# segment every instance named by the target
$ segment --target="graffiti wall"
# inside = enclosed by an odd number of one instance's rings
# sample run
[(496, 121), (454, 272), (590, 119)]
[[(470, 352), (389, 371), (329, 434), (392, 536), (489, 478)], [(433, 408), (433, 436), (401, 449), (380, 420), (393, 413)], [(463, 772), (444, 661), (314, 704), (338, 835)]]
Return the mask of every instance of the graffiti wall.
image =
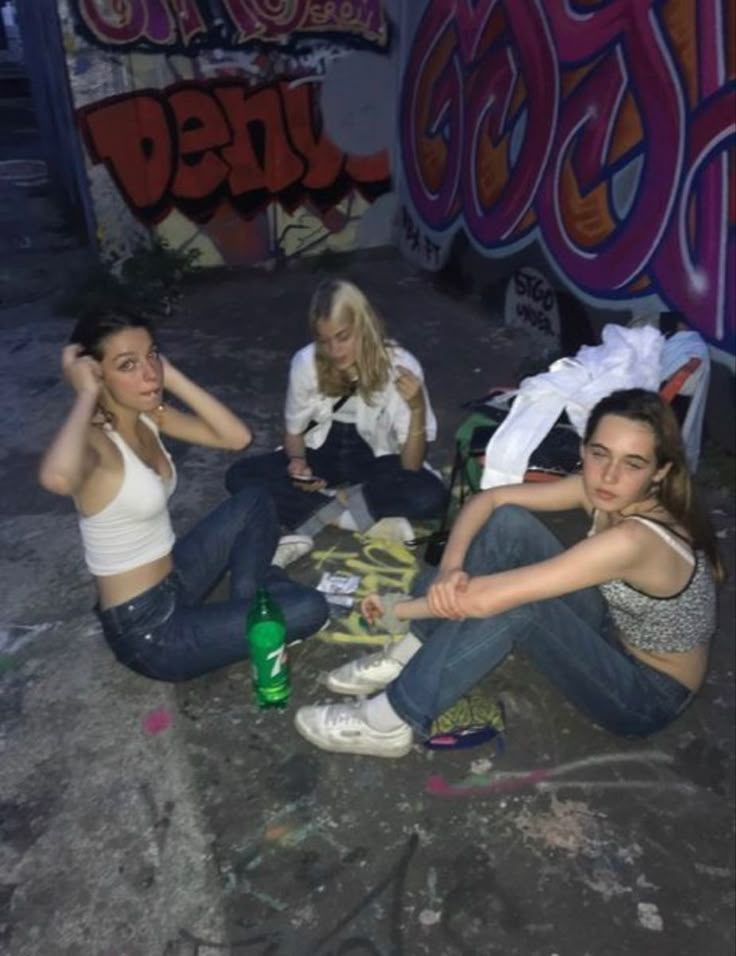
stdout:
[(107, 258), (123, 257), (140, 240), (153, 233), (178, 248), (198, 249), (202, 264), (247, 264), (389, 243), (395, 206), (391, 172), (398, 97), (398, 55), (390, 19), (382, 0), (69, 0), (60, 0), (60, 13), (75, 112), (82, 139), (100, 245)]
[(405, 254), (430, 270), (445, 266), (460, 233), (484, 256), (504, 260), (536, 244), (558, 282), (591, 305), (618, 308), (679, 310), (715, 347), (734, 355), (736, 320), (736, 17), (734, 0), (426, 0), (415, 0), (402, 6), (402, 72), (400, 100), (400, 240)]

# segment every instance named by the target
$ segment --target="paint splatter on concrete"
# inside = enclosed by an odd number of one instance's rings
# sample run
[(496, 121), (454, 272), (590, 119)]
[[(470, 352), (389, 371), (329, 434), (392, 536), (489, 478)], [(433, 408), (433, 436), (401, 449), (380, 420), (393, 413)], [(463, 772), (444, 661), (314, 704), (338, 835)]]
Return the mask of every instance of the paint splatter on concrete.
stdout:
[(173, 717), (170, 711), (161, 709), (153, 711), (146, 715), (143, 721), (143, 727), (145, 732), (150, 735), (156, 735), (169, 729), (173, 722)]
[(425, 909), (420, 912), (419, 917), (419, 921), (422, 926), (429, 927), (435, 925), (441, 921), (441, 911)]
[(597, 819), (598, 815), (584, 801), (559, 800), (552, 796), (549, 813), (533, 814), (529, 807), (524, 807), (514, 820), (515, 824), (525, 837), (542, 844), (548, 848), (562, 850), (573, 855), (599, 848), (601, 842), (600, 827)]
[(638, 923), (644, 928), (648, 930), (659, 932), (663, 931), (664, 925), (663, 920), (655, 903), (639, 902), (637, 906)]

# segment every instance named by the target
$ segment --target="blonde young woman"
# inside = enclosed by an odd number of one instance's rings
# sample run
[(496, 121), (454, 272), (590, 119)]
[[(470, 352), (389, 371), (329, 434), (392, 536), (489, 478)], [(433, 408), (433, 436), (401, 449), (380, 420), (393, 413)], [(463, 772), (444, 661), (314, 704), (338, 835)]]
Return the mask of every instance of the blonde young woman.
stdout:
[[(160, 355), (150, 322), (143, 316), (106, 314), (79, 320), (62, 355), (63, 375), (75, 394), (72, 406), (40, 465), (39, 480), (47, 490), (74, 498), (86, 562), (98, 588), (97, 610), (105, 637), (120, 663), (147, 677), (165, 681), (184, 681), (248, 657), (243, 625), (257, 587), (267, 586), (284, 611), (288, 642), (300, 641), (319, 629), (327, 618), (327, 607), (322, 594), (291, 581), (274, 563), (279, 533), (274, 504), (263, 489), (247, 487), (221, 504), (178, 540), (170, 522), (168, 501), (178, 483), (175, 465), (160, 435), (207, 447), (241, 450), (251, 442), (250, 429), (224, 405)], [(230, 575), (230, 599), (206, 603), (207, 594), (227, 571)], [(173, 395), (184, 408), (169, 405), (166, 393)]]
[[(445, 487), (437, 475), (424, 465), (428, 445), (436, 437), (436, 422), (423, 379), (422, 367), (413, 355), (388, 338), (379, 316), (358, 286), (343, 280), (326, 280), (315, 291), (308, 312), (313, 342), (292, 356), (285, 410), (284, 449), (267, 455), (242, 460), (229, 468), (225, 485), (233, 494), (253, 479), (265, 480), (274, 498), (282, 525), (309, 535), (330, 521), (352, 530), (366, 530), (381, 518), (423, 519), (436, 515), (444, 505)], [(337, 499), (322, 494), (326, 487), (344, 486)]]
[[(363, 703), (300, 708), (296, 716), (296, 729), (316, 746), (332, 751), (399, 757), (410, 751), (414, 732), (426, 736), (434, 719), (501, 663), (512, 649), (523, 653), (578, 708), (606, 730), (621, 735), (648, 735), (664, 727), (685, 710), (704, 681), (716, 610), (715, 583), (722, 575), (713, 532), (693, 504), (692, 489), (677, 421), (671, 409), (655, 393), (634, 389), (612, 393), (596, 405), (587, 424), (582, 446), (583, 474), (552, 483), (505, 486), (482, 492), (466, 504), (455, 523), (437, 573), (420, 584), (414, 599), (401, 598), (388, 616), (389, 602), (375, 595), (364, 602), (364, 613), (371, 619), (390, 616), (389, 624), (410, 621), (411, 630), (389, 653), (368, 655), (332, 671), (326, 682), (335, 693), (362, 695), (380, 692)], [(528, 509), (544, 512), (563, 511), (582, 508), (592, 521), (588, 537), (567, 550)]]

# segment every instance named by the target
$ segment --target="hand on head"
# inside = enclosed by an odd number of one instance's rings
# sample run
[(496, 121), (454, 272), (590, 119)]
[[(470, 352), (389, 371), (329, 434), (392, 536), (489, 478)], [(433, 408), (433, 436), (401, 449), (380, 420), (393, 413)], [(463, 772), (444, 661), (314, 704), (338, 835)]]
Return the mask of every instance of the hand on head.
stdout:
[(88, 392), (95, 395), (99, 394), (102, 383), (102, 370), (100, 364), (89, 355), (82, 354), (82, 347), (76, 343), (65, 347), (62, 352), (62, 370), (64, 378), (71, 387), (78, 393)]

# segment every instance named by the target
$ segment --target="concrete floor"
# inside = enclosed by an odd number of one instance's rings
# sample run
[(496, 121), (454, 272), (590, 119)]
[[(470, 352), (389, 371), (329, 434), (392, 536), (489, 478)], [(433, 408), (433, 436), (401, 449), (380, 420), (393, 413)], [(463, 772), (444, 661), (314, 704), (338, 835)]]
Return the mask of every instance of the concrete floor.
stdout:
[[(722, 620), (707, 684), (691, 710), (665, 733), (645, 742), (616, 739), (592, 727), (519, 659), (507, 662), (483, 688), (505, 704), (508, 722), (504, 753), (491, 746), (439, 755), (417, 746), (405, 760), (394, 762), (322, 754), (299, 738), (290, 721), (296, 704), (326, 698), (321, 675), (357, 650), (314, 639), (294, 650), (294, 702), (288, 713), (259, 712), (253, 707), (245, 664), (172, 689), (137, 678), (115, 664), (98, 634), (71, 507), (36, 488), (32, 468), (66, 408), (68, 397), (56, 374), (58, 354), (70, 326), (43, 301), (0, 311), (2, 386), (4, 396), (1, 535), (3, 776), (0, 792), (0, 938), (13, 956), (165, 956), (267, 953), (279, 956), (318, 954), (569, 956), (731, 954), (733, 947), (733, 580), (722, 590)], [(188, 293), (181, 310), (161, 331), (170, 357), (243, 414), (256, 430), (256, 452), (277, 442), (288, 355), (305, 340), (305, 302), (319, 275), (301, 269), (272, 274), (211, 277)], [(443, 431), (435, 461), (446, 466), (461, 399), (479, 394), (527, 359), (525, 344), (469, 302), (448, 300), (394, 257), (352, 260), (344, 269), (373, 295), (397, 337), (422, 358)], [(180, 531), (221, 498), (227, 454), (175, 448), (181, 481), (173, 512)], [(733, 551), (734, 520), (729, 491), (712, 485), (704, 490), (727, 551)], [(320, 543), (320, 560), (304, 559), (294, 573), (315, 580), (321, 568), (333, 567), (324, 552), (356, 550), (354, 536), (335, 531)], [(146, 733), (146, 718), (162, 711), (173, 723), (159, 734)], [(563, 538), (580, 529), (565, 517), (553, 523)]]
[[(293, 653), (294, 699), (287, 713), (257, 712), (252, 702), (245, 664), (175, 688), (146, 681), (117, 666), (98, 633), (71, 505), (42, 492), (35, 483), (35, 462), (67, 409), (69, 397), (58, 376), (58, 358), (71, 324), (54, 314), (51, 295), (29, 300), (23, 283), (42, 256), (51, 289), (68, 286), (78, 252), (43, 248), (43, 229), (34, 227), (35, 250), (6, 246), (4, 307), (0, 308), (0, 384), (5, 412), (0, 422), (0, 723), (0, 951), (11, 956), (507, 956), (730, 956), (734, 947), (734, 669), (733, 488), (722, 486), (713, 467), (704, 494), (731, 565), (731, 578), (721, 592), (721, 622), (707, 683), (693, 707), (669, 729), (646, 742), (613, 739), (576, 713), (519, 658), (508, 661), (482, 688), (504, 703), (508, 724), (503, 753), (494, 746), (437, 754), (418, 746), (401, 762), (328, 755), (311, 748), (291, 727), (295, 706), (326, 697), (321, 676), (357, 649), (314, 638)], [(271, 448), (278, 439), (288, 355), (306, 340), (305, 303), (320, 275), (303, 268), (268, 274), (213, 275), (187, 292), (180, 311), (162, 327), (163, 345), (174, 361), (243, 414), (256, 431), (255, 451)], [(476, 303), (445, 298), (393, 255), (344, 262), (342, 270), (361, 284), (386, 315), (392, 333), (422, 359), (442, 429), (434, 462), (447, 466), (461, 401), (479, 395), (491, 384), (510, 381), (529, 356), (529, 342), (509, 333)], [(220, 499), (228, 454), (175, 447), (181, 482), (174, 503), (175, 526), (181, 532)], [(331, 531), (319, 544), (320, 556), (300, 562), (294, 573), (311, 580), (357, 547), (354, 536)], [(564, 539), (581, 528), (565, 516), (552, 523)]]

